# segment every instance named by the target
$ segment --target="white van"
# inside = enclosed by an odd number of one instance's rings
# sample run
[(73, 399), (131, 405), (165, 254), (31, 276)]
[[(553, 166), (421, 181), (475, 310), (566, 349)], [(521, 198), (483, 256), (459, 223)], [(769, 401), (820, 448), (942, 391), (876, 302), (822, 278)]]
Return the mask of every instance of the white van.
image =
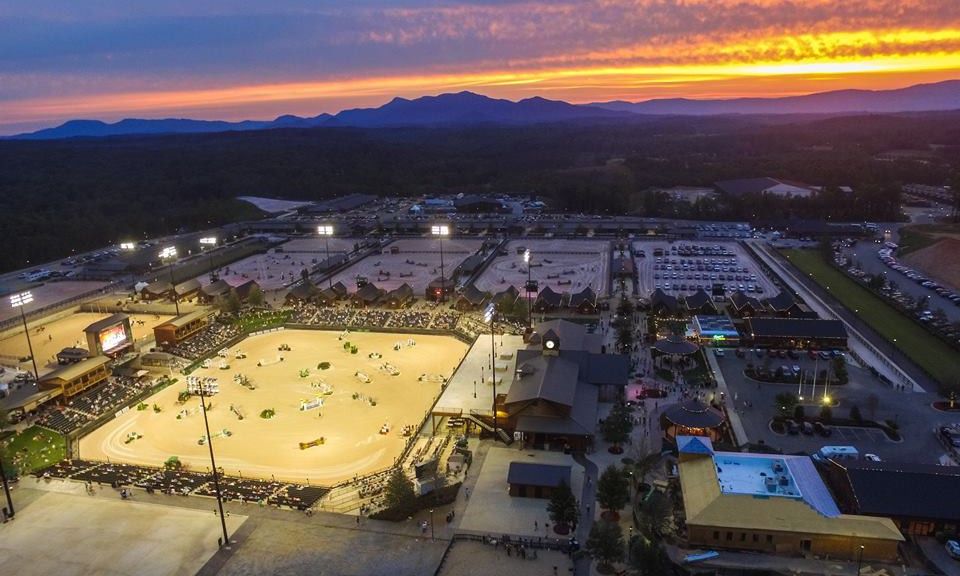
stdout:
[(852, 446), (822, 446), (815, 455), (821, 459), (830, 459), (839, 461), (848, 460), (860, 460), (860, 455), (857, 449)]

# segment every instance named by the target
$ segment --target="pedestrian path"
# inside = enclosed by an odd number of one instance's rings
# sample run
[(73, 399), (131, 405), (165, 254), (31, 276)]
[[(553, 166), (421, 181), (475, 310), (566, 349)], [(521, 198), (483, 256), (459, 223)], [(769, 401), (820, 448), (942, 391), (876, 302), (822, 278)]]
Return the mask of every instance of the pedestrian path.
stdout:
[[(717, 390), (724, 399), (724, 405), (727, 418), (729, 422), (735, 438), (735, 445), (740, 446), (748, 443), (749, 440), (739, 414), (736, 408), (734, 397), (730, 392), (725, 381), (725, 379), (715, 356), (711, 354), (704, 354), (712, 370), (717, 383)], [(727, 407), (733, 406), (732, 411)]]

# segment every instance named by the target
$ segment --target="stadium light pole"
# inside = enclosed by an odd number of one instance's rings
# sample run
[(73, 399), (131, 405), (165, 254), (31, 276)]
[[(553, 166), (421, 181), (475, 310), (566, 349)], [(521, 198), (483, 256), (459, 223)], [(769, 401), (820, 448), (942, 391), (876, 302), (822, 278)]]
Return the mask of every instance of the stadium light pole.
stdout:
[(8, 479), (5, 472), (2, 460), (0, 460), (0, 480), (2, 480), (3, 487), (7, 502), (7, 517), (11, 519), (15, 517), (15, 512), (11, 494), (9, 488)]
[(440, 261), (441, 273), (441, 288), (440, 301), (445, 303), (445, 294), (446, 280), (444, 270), (444, 263), (442, 242), (444, 237), (449, 235), (449, 225), (433, 225), (431, 229), (432, 235), (437, 236), (439, 240)]
[(229, 540), (222, 502), (222, 495), (217, 467), (215, 462), (214, 453), (212, 445), (213, 440), (210, 432), (204, 392), (205, 392), (206, 385), (202, 380), (198, 380), (196, 388), (200, 398), (206, 434), (207, 443), (209, 450), (212, 472), (217, 502), (223, 535), (223, 545), (229, 546)]
[(528, 328), (532, 328), (532, 310), (530, 292), (532, 285), (531, 268), (530, 264), (531, 258), (531, 254), (529, 249), (525, 249), (523, 257), (528, 273), (528, 280), (526, 288), (528, 311)]
[(497, 416), (496, 393), (495, 346), (494, 325), (496, 314), (496, 305), (491, 301), (487, 307), (484, 314), (484, 320), (490, 324), (491, 344), (491, 365), (490, 369), (493, 389), (493, 430), (494, 442), (497, 442), (497, 435), (498, 421)]
[(176, 287), (173, 270), (177, 254), (177, 251), (175, 247), (167, 247), (160, 252), (159, 256), (162, 262), (168, 259), (170, 260), (169, 270), (170, 274), (170, 280), (173, 292), (173, 295), (177, 317), (180, 315), (178, 294), (177, 296)]
[(332, 274), (330, 270), (331, 265), (330, 261), (329, 244), (329, 237), (334, 234), (334, 226), (329, 224), (327, 225), (320, 225), (317, 230), (319, 235), (323, 236), (325, 241), (325, 249), (327, 269), (326, 271), (328, 276), (328, 287), (332, 289)]
[(210, 274), (211, 282), (215, 280), (214, 268), (212, 252), (216, 247), (218, 240), (216, 237), (205, 237), (198, 240), (201, 246), (201, 250), (203, 250), (207, 247), (208, 256), (210, 268)]
[(20, 309), (23, 326), (27, 341), (35, 378), (35, 383), (39, 385), (39, 376), (28, 328), (24, 309), (25, 305), (31, 303), (34, 299), (30, 291), (26, 291), (20, 293), (14, 294), (9, 297), (11, 307)]

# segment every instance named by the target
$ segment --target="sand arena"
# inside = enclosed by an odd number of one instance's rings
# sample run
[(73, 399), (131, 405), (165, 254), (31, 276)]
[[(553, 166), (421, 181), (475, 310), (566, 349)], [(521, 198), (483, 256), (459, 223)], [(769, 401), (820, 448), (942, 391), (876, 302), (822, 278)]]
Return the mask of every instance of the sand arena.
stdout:
[[(329, 331), (287, 330), (249, 337), (230, 350), (225, 358), (213, 357), (208, 368), (196, 370), (191, 376), (217, 378), (220, 392), (209, 400), (213, 406), (208, 413), (217, 461), (227, 474), (326, 484), (381, 470), (392, 465), (408, 441), (401, 431), (407, 424), (417, 427), (441, 391), (443, 377), (449, 379), (469, 347), (453, 337), (362, 332), (345, 334)], [(139, 411), (134, 407), (80, 440), (80, 457), (158, 466), (171, 456), (177, 456), (193, 470), (206, 470), (209, 465), (208, 447), (197, 442), (205, 435), (198, 397), (179, 405), (178, 394), (187, 388), (184, 376), (180, 380), (147, 400), (150, 409)], [(254, 391), (233, 381), (236, 374), (246, 375), (255, 387)], [(300, 443), (322, 439), (325, 443), (301, 450)], [(277, 414), (271, 419), (260, 418), (261, 411), (272, 408)], [(346, 340), (359, 348), (355, 355), (342, 348)], [(301, 411), (301, 403), (315, 404), (322, 399), (322, 405)], [(320, 362), (331, 362), (328, 370), (317, 369)], [(246, 354), (246, 359), (236, 359), (238, 350)], [(221, 360), (229, 364), (229, 369), (219, 369)], [(127, 443), (130, 434), (143, 436)], [(151, 408), (155, 404), (162, 409), (158, 414)], [(277, 350), (285, 344), (289, 351)], [(390, 430), (382, 435), (384, 425)]]

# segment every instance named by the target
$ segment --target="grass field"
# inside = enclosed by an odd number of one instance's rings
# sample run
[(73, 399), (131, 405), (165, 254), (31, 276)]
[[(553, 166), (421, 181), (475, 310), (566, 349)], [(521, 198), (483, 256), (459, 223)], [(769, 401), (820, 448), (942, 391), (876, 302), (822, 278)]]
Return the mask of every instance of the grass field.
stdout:
[[(51, 465), (56, 462), (64, 459), (66, 455), (66, 447), (64, 438), (60, 435), (48, 430), (34, 426), (17, 435), (10, 436), (4, 440), (5, 454), (14, 454), (14, 464), (21, 476)], [(8, 465), (6, 458), (3, 464)]]
[(832, 295), (851, 311), (860, 310), (859, 317), (890, 342), (896, 337), (896, 346), (919, 366), (940, 382), (951, 382), (955, 377), (957, 352), (871, 292), (828, 264), (817, 250), (781, 250), (782, 254), (794, 265), (803, 272), (812, 275), (812, 279), (829, 290)]

